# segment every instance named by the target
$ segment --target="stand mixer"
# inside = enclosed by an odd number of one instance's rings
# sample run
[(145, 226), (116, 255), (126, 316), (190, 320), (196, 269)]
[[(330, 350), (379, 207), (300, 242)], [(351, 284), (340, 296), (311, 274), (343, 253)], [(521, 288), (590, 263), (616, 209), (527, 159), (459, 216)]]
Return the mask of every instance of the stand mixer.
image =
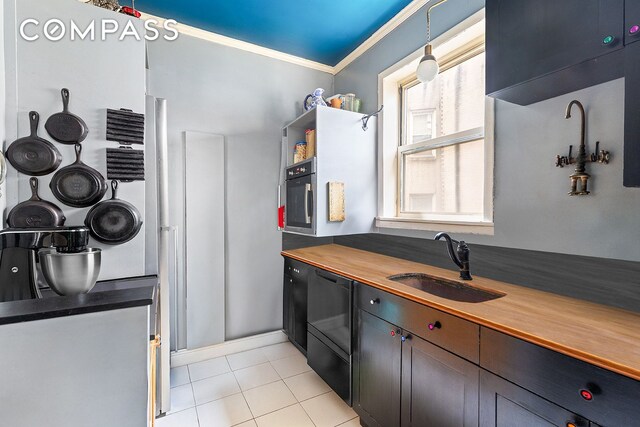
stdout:
[(89, 238), (89, 228), (83, 227), (17, 228), (0, 230), (0, 302), (40, 298), (42, 297), (37, 284), (37, 269), (38, 255), (46, 281), (55, 292), (61, 295), (68, 295), (88, 292), (95, 284), (100, 268), (100, 249), (87, 249)]

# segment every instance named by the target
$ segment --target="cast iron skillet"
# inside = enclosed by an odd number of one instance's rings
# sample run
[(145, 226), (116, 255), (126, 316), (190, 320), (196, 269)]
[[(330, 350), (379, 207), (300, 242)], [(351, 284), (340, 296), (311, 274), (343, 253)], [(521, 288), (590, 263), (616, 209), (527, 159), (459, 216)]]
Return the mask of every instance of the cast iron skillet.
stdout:
[(90, 209), (85, 219), (85, 224), (89, 229), (92, 237), (99, 242), (113, 245), (125, 243), (134, 238), (140, 230), (143, 222), (140, 214), (136, 207), (129, 203), (123, 200), (117, 199), (118, 180), (111, 181), (112, 195), (111, 199), (99, 203)]
[(50, 187), (53, 194), (57, 199), (66, 205), (74, 207), (87, 207), (93, 205), (102, 199), (107, 189), (107, 184), (101, 173), (85, 164), (81, 160), (81, 155), (82, 147), (80, 143), (75, 145), (76, 158), (75, 162), (58, 170), (54, 175), (50, 183)]
[(29, 228), (63, 226), (66, 219), (61, 209), (53, 203), (43, 200), (38, 195), (38, 178), (33, 177), (29, 179), (32, 192), (32, 198), (17, 205), (8, 213), (7, 222), (10, 228)]
[(64, 144), (75, 144), (84, 140), (88, 133), (88, 128), (85, 122), (79, 117), (73, 114), (68, 111), (69, 97), (69, 89), (63, 88), (61, 92), (63, 103), (63, 111), (50, 116), (45, 124), (45, 128), (51, 137), (57, 141)]
[(52, 143), (42, 138), (38, 137), (37, 132), (39, 121), (39, 114), (35, 111), (30, 111), (29, 114), (31, 133), (29, 136), (23, 137), (13, 142), (6, 151), (6, 157), (10, 164), (18, 171), (31, 176), (39, 176), (46, 175), (56, 170), (61, 163), (62, 157), (59, 151), (54, 147)]

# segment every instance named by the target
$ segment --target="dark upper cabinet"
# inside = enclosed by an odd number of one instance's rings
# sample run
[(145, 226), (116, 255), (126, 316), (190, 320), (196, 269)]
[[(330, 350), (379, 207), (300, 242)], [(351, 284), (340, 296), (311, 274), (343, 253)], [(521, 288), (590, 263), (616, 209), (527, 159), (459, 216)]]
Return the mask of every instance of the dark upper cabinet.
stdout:
[(402, 349), (402, 399), (401, 427), (421, 427), (428, 426), (451, 427), (478, 427), (479, 367), (418, 337), (404, 332), (405, 339)]
[[(623, 175), (624, 185), (628, 187), (640, 187), (640, 43), (633, 43), (625, 47), (626, 54), (625, 67), (625, 91), (624, 152), (624, 160)], [(638, 6), (640, 9), (640, 0), (637, 0)]]
[(501, 378), (483, 370), (480, 374), (480, 425), (484, 427), (550, 427), (575, 425), (577, 427), (590, 427), (589, 421), (575, 414)]
[(625, 34), (625, 43), (629, 44), (640, 40), (640, 1), (636, 0), (626, 0), (625, 5), (625, 26), (624, 30)]
[(486, 0), (486, 52), (487, 58), (486, 91), (491, 96), (521, 105), (525, 105), (604, 82), (623, 76), (624, 16), (624, 0)]
[(356, 347), (354, 354), (354, 408), (365, 422), (368, 427), (397, 427), (400, 422), (401, 364), (401, 331), (396, 331), (397, 327), (358, 308), (356, 313), (357, 323)]

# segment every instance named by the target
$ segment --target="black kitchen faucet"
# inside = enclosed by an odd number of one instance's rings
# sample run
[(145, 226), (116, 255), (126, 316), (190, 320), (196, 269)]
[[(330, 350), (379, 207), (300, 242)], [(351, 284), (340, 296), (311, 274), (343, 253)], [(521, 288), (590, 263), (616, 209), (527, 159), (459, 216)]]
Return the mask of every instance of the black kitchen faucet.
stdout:
[[(439, 240), (442, 238), (446, 239), (448, 253), (451, 259), (460, 269), (460, 278), (464, 280), (472, 280), (469, 270), (469, 246), (463, 241), (459, 241), (452, 239), (448, 234), (441, 232), (435, 236), (435, 240)], [(457, 248), (454, 253), (453, 243), (457, 243)]]

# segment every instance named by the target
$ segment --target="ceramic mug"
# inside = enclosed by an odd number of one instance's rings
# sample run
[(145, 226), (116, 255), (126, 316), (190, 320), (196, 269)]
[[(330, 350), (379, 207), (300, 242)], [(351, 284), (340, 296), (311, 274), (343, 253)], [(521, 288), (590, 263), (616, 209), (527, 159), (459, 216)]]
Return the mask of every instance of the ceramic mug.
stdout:
[(331, 107), (339, 109), (342, 107), (342, 99), (339, 98), (341, 97), (337, 97), (330, 100)]

